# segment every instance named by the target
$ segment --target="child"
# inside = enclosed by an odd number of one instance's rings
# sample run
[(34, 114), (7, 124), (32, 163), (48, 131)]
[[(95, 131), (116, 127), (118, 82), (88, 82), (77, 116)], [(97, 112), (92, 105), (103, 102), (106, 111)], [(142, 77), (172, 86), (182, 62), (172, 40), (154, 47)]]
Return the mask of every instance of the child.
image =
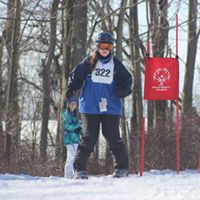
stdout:
[(71, 179), (73, 174), (74, 169), (73, 168), (73, 164), (77, 149), (78, 145), (78, 144), (80, 141), (81, 126), (79, 121), (77, 117), (76, 118), (77, 99), (77, 98), (73, 96), (74, 97), (69, 98), (67, 102), (67, 106), (65, 104), (64, 107), (62, 110), (62, 116), (61, 114), (62, 119), (63, 137), (63, 142), (67, 149), (67, 157), (64, 170), (64, 177)]

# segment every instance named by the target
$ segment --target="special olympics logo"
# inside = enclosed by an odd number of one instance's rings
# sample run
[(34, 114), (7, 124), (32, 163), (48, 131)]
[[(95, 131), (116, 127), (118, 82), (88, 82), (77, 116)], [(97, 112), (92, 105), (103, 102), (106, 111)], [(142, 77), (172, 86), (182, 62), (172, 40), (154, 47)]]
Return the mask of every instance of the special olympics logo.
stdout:
[(170, 81), (170, 74), (169, 70), (165, 67), (166, 68), (160, 68), (160, 67), (154, 72), (153, 77), (154, 81), (155, 81), (159, 82), (159, 86), (162, 87), (166, 81), (167, 82), (169, 79)]

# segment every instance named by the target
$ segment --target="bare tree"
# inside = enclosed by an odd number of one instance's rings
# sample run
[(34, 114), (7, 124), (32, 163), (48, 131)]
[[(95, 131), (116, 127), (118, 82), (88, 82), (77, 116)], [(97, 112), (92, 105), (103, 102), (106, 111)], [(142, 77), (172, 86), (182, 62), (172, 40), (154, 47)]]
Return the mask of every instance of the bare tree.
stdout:
[(138, 1), (136, 0), (131, 0), (129, 5), (135, 5), (134, 7), (130, 8), (129, 27), (130, 43), (131, 59), (132, 67), (132, 71), (134, 78), (134, 88), (132, 96), (133, 101), (132, 102), (132, 110), (131, 125), (130, 152), (131, 158), (134, 158), (133, 160), (131, 159), (131, 165), (135, 166), (135, 170), (137, 171), (136, 167), (138, 163), (137, 162), (136, 164), (138, 155), (137, 155), (139, 150), (137, 149), (138, 147), (137, 142), (138, 144), (138, 135), (141, 131), (142, 118), (143, 114), (142, 93), (141, 77), (141, 73), (139, 45), (140, 40), (139, 36), (138, 21), (138, 7), (137, 5)]
[[(117, 28), (118, 26), (116, 33), (117, 31), (116, 44), (116, 56), (121, 62), (123, 59), (123, 29), (124, 21), (126, 10), (125, 8), (127, 4), (127, 0), (122, 0), (120, 7), (123, 9), (120, 9), (117, 25)], [(124, 142), (126, 145), (127, 147), (127, 138), (125, 122), (126, 118), (125, 117), (125, 115), (123, 120), (121, 120), (122, 129), (122, 138)], [(124, 109), (125, 109), (125, 107), (124, 102), (123, 100), (123, 105)], [(125, 110), (123, 111), (125, 114)]]
[[(0, 107), (2, 108), (0, 112), (0, 160), (3, 156), (4, 150), (4, 143), (5, 137), (3, 131), (3, 111), (4, 103), (3, 105), (4, 94), (3, 89), (4, 91), (3, 86), (2, 73), (3, 69), (2, 65), (3, 49), (3, 39), (4, 38), (0, 37)], [(2, 165), (3, 166), (2, 162), (1, 161), (0, 167), (0, 169)]]
[[(168, 2), (166, 1), (160, 0), (159, 2), (155, 1), (150, 1), (151, 24), (151, 28), (152, 32), (151, 37), (152, 35), (153, 55), (156, 56), (163, 57), (167, 45), (168, 37), (168, 33), (169, 27), (167, 19), (167, 14)], [(156, 125), (160, 125), (160, 121), (165, 122), (165, 113), (167, 105), (167, 101), (157, 101), (155, 102), (156, 118)], [(154, 116), (154, 112), (149, 113), (149, 114)], [(159, 3), (159, 7), (158, 8), (157, 3)], [(158, 14), (159, 12), (160, 9), (160, 14)], [(149, 109), (152, 110), (152, 108)], [(151, 120), (150, 120), (151, 122), (153, 121)], [(163, 127), (162, 124), (161, 127)]]
[(76, 0), (74, 1), (73, 12), (73, 22), (72, 41), (72, 45), (73, 49), (72, 54), (72, 67), (73, 67), (77, 64), (84, 58), (86, 53), (87, 35), (87, 0)]
[(66, 82), (68, 78), (70, 72), (71, 60), (71, 39), (72, 29), (73, 9), (73, 0), (68, 0), (70, 1), (64, 1), (62, 2), (63, 16), (62, 27), (63, 25), (62, 42), (62, 51), (63, 59), (62, 72), (60, 83), (61, 81), (61, 91), (60, 106), (58, 112), (58, 118), (57, 120), (58, 124), (56, 138), (56, 144), (55, 155), (57, 163), (59, 163), (61, 156), (65, 154), (65, 150), (62, 139), (62, 128), (60, 112), (64, 103), (65, 99)]
[[(4, 38), (0, 37), (0, 105), (2, 109), (3, 107), (3, 86), (2, 73), (3, 69), (2, 65), (3, 51), (3, 39)], [(3, 112), (1, 109), (0, 114), (0, 138), (3, 139), (2, 137), (3, 135), (3, 123), (2, 125), (3, 121)]]
[(131, 121), (135, 123), (133, 124), (132, 125), (132, 129), (133, 127), (137, 128), (136, 127), (140, 129), (141, 125), (143, 112), (142, 97), (142, 93), (141, 76), (140, 57), (139, 49), (139, 45), (140, 39), (139, 41), (138, 19), (138, 15), (137, 0), (133, 0), (132, 2), (131, 0), (131, 4), (135, 5), (130, 11), (130, 39), (131, 43), (130, 47), (131, 51), (131, 60), (133, 68), (132, 69), (134, 77), (134, 82), (133, 101), (133, 118)]
[(188, 42), (187, 55), (186, 68), (184, 84), (183, 92), (184, 96), (183, 103), (183, 112), (187, 113), (187, 112), (191, 110), (192, 106), (193, 90), (194, 73), (196, 57), (198, 40), (200, 29), (198, 32), (197, 29), (197, 0), (193, 0), (189, 1), (189, 9), (188, 28)]
[(197, 166), (197, 162), (199, 155), (199, 122), (200, 118), (198, 114), (193, 106), (193, 90), (194, 78), (194, 74), (196, 59), (198, 39), (200, 33), (200, 29), (197, 31), (197, 16), (198, 18), (197, 0), (190, 0), (188, 10), (189, 11), (188, 20), (188, 30), (187, 53), (186, 68), (184, 81), (183, 94), (182, 120), (181, 127), (181, 143), (182, 141), (181, 150), (181, 164), (184, 169), (193, 167)]
[(43, 69), (43, 98), (42, 117), (42, 124), (40, 142), (40, 158), (41, 160), (45, 160), (46, 159), (47, 151), (47, 144), (48, 124), (49, 119), (50, 99), (50, 82), (49, 73), (50, 67), (52, 63), (52, 60), (54, 56), (54, 52), (56, 43), (56, 36), (57, 14), (58, 6), (60, 1), (58, 0), (54, 0), (52, 3), (51, 13), (50, 28), (50, 39), (48, 53), (46, 60), (42, 63)]
[[(8, 53), (8, 84), (7, 88), (6, 107), (6, 135), (5, 154), (5, 158), (7, 162), (8, 166), (9, 165), (11, 156), (11, 150), (12, 144), (13, 144), (15, 148), (16, 156), (18, 156), (18, 141), (20, 133), (19, 111), (18, 98), (18, 88), (17, 73), (19, 65), (19, 45), (18, 41), (20, 32), (20, 7), (21, 3), (20, 0), (15, 0), (11, 1), (11, 0), (8, 3), (8, 17), (14, 16), (15, 17), (13, 21), (12, 22), (8, 22), (7, 27), (5, 31), (6, 36), (5, 37), (6, 41), (6, 45)], [(10, 41), (8, 40), (11, 39)]]

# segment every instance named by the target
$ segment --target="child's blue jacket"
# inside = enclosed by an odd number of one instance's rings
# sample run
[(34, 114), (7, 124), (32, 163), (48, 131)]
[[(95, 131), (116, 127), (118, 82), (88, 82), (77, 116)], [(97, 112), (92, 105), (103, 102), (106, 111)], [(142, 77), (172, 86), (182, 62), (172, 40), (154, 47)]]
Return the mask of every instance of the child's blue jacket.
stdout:
[(64, 145), (73, 144), (78, 144), (80, 141), (80, 133), (79, 135), (76, 131), (76, 129), (81, 127), (81, 125), (78, 119), (73, 113), (66, 109), (62, 109), (61, 113), (62, 125), (63, 135), (63, 139)]

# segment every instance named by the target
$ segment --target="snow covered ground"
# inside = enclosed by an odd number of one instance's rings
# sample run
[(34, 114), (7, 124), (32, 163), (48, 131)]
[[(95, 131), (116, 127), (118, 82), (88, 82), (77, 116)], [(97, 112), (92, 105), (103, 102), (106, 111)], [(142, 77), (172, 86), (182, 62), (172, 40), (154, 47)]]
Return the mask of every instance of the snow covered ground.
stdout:
[(143, 177), (139, 177), (135, 175), (131, 175), (127, 178), (115, 179), (110, 176), (95, 177), (93, 176), (86, 180), (70, 180), (60, 177), (35, 177), (27, 175), (0, 174), (0, 200), (196, 200), (200, 199), (200, 172), (193, 170), (189, 170), (181, 172), (177, 175), (176, 172), (169, 170), (164, 171), (153, 170), (144, 173)]

